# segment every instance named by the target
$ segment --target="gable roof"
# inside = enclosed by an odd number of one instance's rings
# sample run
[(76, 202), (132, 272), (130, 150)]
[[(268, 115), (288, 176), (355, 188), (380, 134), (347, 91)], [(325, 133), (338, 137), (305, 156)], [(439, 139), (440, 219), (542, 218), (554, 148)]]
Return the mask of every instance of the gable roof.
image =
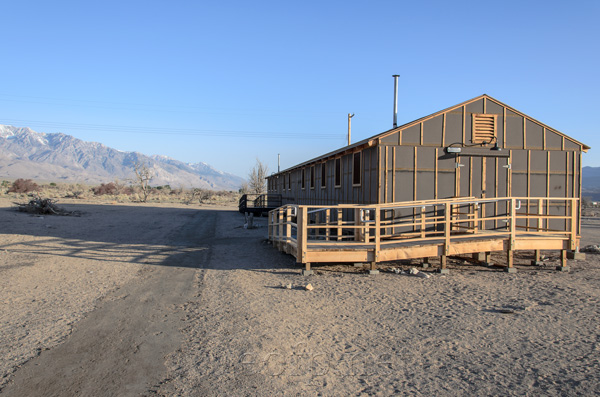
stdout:
[(518, 115), (538, 124), (544, 128), (580, 146), (585, 153), (590, 149), (590, 147), (545, 124), (540, 122), (533, 118), (521, 112), (486, 94), (484, 94), (474, 98), (410, 122), (380, 133), (371, 137), (333, 151), (288, 168), (280, 172), (272, 174), (270, 177), (279, 175), (310, 164), (324, 161), (332, 157), (336, 157), (346, 153), (350, 153), (360, 148), (375, 146), (379, 140), (393, 134), (443, 114), (454, 110), (483, 99), (492, 101)]

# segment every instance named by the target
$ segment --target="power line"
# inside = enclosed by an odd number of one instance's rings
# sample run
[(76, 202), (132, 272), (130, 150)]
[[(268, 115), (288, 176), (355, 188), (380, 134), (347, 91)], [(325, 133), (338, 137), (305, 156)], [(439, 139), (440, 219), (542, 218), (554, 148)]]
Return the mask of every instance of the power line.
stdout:
[(6, 119), (0, 118), (3, 124), (14, 125), (25, 125), (29, 127), (35, 126), (37, 128), (51, 128), (56, 129), (60, 128), (89, 131), (96, 131), (116, 133), (125, 133), (146, 134), (169, 135), (206, 136), (231, 137), (264, 138), (298, 139), (300, 138), (321, 139), (342, 139), (345, 134), (304, 133), (273, 131), (253, 131), (231, 130), (195, 129), (152, 127), (126, 126), (99, 124), (90, 124), (57, 122), (15, 119)]

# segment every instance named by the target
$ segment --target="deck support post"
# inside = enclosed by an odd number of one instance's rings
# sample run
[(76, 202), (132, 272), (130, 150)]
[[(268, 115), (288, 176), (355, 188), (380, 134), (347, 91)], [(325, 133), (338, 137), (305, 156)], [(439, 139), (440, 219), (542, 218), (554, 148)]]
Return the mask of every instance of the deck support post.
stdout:
[(304, 276), (313, 275), (314, 273), (311, 269), (311, 265), (308, 261), (306, 264), (305, 262), (305, 268), (302, 272), (303, 277)]
[(447, 274), (449, 273), (449, 269), (447, 269), (447, 255), (441, 255), (440, 258), (440, 262), (441, 268), (439, 269), (439, 273), (443, 274)]
[(378, 274), (379, 274), (379, 272), (376, 268), (376, 263), (377, 262), (373, 261), (369, 263), (371, 264), (370, 265), (369, 274), (373, 275)]
[(561, 271), (565, 272), (567, 272), (571, 269), (567, 266), (567, 250), (561, 250), (561, 266), (560, 266), (555, 269)]
[(516, 273), (517, 271), (515, 267), (514, 269), (514, 264), (513, 251), (512, 249), (508, 249), (507, 252), (507, 266), (505, 270), (508, 273)]
[(422, 268), (429, 268), (431, 265), (428, 257), (424, 257), (426, 258), (422, 258)]
[(531, 265), (540, 266), (542, 265), (541, 258), (541, 250), (536, 249), (534, 252), (534, 258), (531, 262)]

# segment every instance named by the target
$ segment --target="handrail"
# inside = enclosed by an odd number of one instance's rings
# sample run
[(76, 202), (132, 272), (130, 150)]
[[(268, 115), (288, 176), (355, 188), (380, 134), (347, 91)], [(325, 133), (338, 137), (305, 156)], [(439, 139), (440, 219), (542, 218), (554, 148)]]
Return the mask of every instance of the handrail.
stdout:
[(505, 236), (512, 248), (519, 236), (536, 236), (545, 237), (556, 235), (569, 241), (569, 245), (573, 250), (577, 242), (578, 213), (579, 199), (559, 197), (516, 197), (482, 198), (467, 197), (435, 200), (423, 200), (414, 202), (358, 205), (354, 204), (326, 205), (285, 205), (269, 212), (269, 238), (273, 241), (293, 243), (297, 249), (296, 254), (300, 261), (310, 245), (365, 245), (375, 252), (375, 258), (382, 247), (399, 241), (414, 244), (436, 240), (442, 241), (446, 252), (454, 240), (462, 240), (479, 236)]

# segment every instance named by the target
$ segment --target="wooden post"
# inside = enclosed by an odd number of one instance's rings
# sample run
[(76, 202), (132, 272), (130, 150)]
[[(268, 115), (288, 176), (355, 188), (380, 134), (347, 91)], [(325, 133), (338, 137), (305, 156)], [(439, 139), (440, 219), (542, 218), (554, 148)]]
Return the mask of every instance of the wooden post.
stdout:
[(507, 259), (507, 266), (506, 271), (509, 273), (515, 273), (516, 269), (514, 268), (513, 257), (514, 243), (516, 235), (516, 219), (515, 215), (516, 209), (516, 199), (512, 198), (510, 200), (510, 212), (509, 216), (510, 228), (510, 237), (507, 243), (507, 253), (506, 251)]
[[(331, 211), (330, 209), (326, 209), (325, 214), (325, 221), (327, 226), (331, 225), (330, 224), (331, 219), (330, 215)], [(331, 228), (327, 227), (326, 232), (326, 241), (330, 241), (330, 229)]]
[(297, 251), (296, 256), (297, 262), (305, 263), (307, 244), (307, 226), (306, 222), (307, 220), (307, 207), (303, 206), (298, 206), (297, 217)]
[[(361, 216), (361, 209), (359, 208), (355, 208), (354, 211), (354, 225), (356, 226), (360, 226), (362, 225)], [(354, 232), (354, 241), (363, 241), (363, 236), (364, 236), (361, 229), (355, 227)]]
[[(291, 227), (292, 219), (292, 215), (291, 207), (288, 206), (286, 210), (286, 244), (287, 244), (291, 242), (291, 238), (292, 232), (291, 234), (292, 225)], [(287, 250), (286, 248), (286, 252), (288, 252)]]
[(572, 199), (567, 202), (570, 203), (571, 208), (570, 221), (570, 240), (569, 244), (570, 250), (577, 250), (577, 213), (576, 203), (577, 203), (575, 199)]
[(284, 228), (283, 215), (283, 211), (280, 209), (277, 210), (278, 224), (278, 226), (277, 247), (280, 251), (283, 249), (284, 242)]
[(447, 267), (447, 256), (449, 252), (450, 240), (451, 218), (452, 205), (448, 202), (445, 203), (444, 226), (444, 239), (443, 252), (440, 258), (441, 268), (439, 273), (448, 273)]
[[(380, 248), (381, 234), (381, 211), (379, 207), (375, 207), (375, 229), (374, 233), (375, 253), (375, 262), (379, 261)], [(371, 270), (375, 270), (374, 268)]]
[(342, 240), (342, 228), (341, 228), (343, 220), (343, 211), (342, 209), (338, 209), (337, 212), (337, 226), (338, 224), (337, 231), (337, 240), (340, 241)]
[(421, 209), (420, 224), (421, 234), (420, 234), (423, 239), (425, 236), (426, 225), (425, 218), (425, 207), (424, 205)]

